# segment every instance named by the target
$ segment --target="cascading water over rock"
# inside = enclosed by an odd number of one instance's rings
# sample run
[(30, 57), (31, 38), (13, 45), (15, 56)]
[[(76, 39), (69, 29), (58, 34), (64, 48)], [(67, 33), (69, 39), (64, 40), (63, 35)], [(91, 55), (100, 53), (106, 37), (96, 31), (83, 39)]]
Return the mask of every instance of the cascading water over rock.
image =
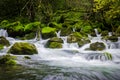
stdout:
[[(79, 47), (77, 43), (67, 43), (67, 36), (60, 36), (60, 30), (57, 34), (56, 32), (58, 38), (61, 38), (63, 41), (63, 48), (59, 49), (55, 49), (45, 48), (45, 45), (49, 39), (45, 40), (42, 39), (42, 38), (38, 41), (37, 42), (36, 38), (31, 40), (18, 40), (5, 36), (10, 42), (12, 46), (15, 42), (27, 42), (35, 44), (36, 48), (37, 46), (38, 54), (33, 55), (29, 56), (31, 57), (31, 60), (24, 60), (20, 57), (24, 57), (24, 55), (17, 55), (18, 59), (18, 63), (24, 66), (28, 66), (26, 67), (31, 69), (29, 71), (28, 73), (32, 75), (29, 76), (32, 80), (34, 76), (35, 77), (37, 78), (33, 80), (118, 80), (120, 79), (119, 74), (120, 76), (120, 39), (119, 37), (117, 42), (112, 42), (108, 40), (103, 40), (101, 35), (95, 29), (97, 37), (92, 37), (90, 34), (89, 36), (91, 43), (86, 44), (81, 47)], [(101, 42), (105, 44), (105, 50), (99, 51), (85, 50), (91, 46), (89, 45), (96, 42)], [(4, 36), (2, 32), (6, 30), (0, 30), (0, 36)], [(6, 50), (4, 50), (4, 55), (5, 54), (9, 48), (6, 48)], [(28, 75), (26, 70), (25, 72), (22, 73)], [(17, 75), (21, 76), (21, 75), (16, 73)], [(3, 54), (3, 51), (2, 53), (0, 53), (1, 54)], [(20, 80), (20, 78), (17, 79)], [(33, 69), (33, 73), (32, 71)]]

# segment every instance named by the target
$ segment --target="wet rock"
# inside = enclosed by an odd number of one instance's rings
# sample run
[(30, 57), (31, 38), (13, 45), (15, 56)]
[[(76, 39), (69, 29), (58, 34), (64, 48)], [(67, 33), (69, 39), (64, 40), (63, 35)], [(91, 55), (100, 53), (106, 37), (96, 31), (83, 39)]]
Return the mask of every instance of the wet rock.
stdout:
[(27, 34), (22, 38), (23, 40), (34, 39), (36, 35), (35, 33), (30, 33), (28, 34)]
[(45, 47), (50, 48), (62, 48), (62, 46), (63, 40), (60, 38), (54, 37), (49, 40), (48, 41), (46, 45), (45, 46)]
[(78, 42), (78, 46), (81, 47), (86, 44), (90, 43), (90, 40), (86, 39), (88, 40), (83, 39), (79, 41)]
[(1, 36), (0, 39), (0, 45), (6, 46), (10, 46), (10, 43), (9, 42), (5, 37)]
[(116, 36), (109, 36), (108, 39), (109, 40), (113, 42), (117, 42), (118, 41), (118, 37)]
[(14, 56), (12, 56), (8, 54), (6, 55), (4, 55), (0, 57), (0, 65), (16, 65), (16, 61), (15, 60), (16, 57)]
[(109, 33), (106, 29), (106, 31), (102, 31), (101, 36), (108, 36), (108, 32)]
[(44, 39), (53, 38), (51, 37), (56, 37), (56, 32), (55, 34), (56, 30), (55, 28), (46, 27), (42, 29), (42, 38)]
[(75, 32), (73, 33), (67, 37), (67, 42), (70, 43), (74, 43), (79, 41), (86, 36), (82, 35), (82, 33), (76, 32)]
[(67, 42), (70, 43), (74, 43), (78, 41), (77, 37), (75, 37), (75, 36), (71, 34), (71, 36), (70, 34), (67, 38)]
[(90, 50), (91, 50), (98, 51), (96, 50), (100, 51), (105, 49), (105, 47), (104, 43), (100, 42), (96, 42), (91, 44), (90, 45)]
[(7, 54), (8, 53), (19, 55), (31, 55), (39, 53), (38, 52), (34, 44), (21, 42), (17, 42), (8, 50)]

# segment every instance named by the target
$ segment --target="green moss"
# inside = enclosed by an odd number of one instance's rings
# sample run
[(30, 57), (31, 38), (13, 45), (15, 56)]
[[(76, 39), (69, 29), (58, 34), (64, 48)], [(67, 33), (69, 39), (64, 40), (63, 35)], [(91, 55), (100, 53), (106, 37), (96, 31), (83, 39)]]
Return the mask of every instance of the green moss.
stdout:
[(108, 60), (112, 60), (113, 58), (111, 54), (112, 53), (105, 52), (103, 53)]
[(38, 53), (36, 48), (35, 45), (28, 43), (21, 42), (17, 42), (9, 49), (8, 53), (20, 55), (28, 55), (37, 54)]
[(9, 23), (9, 21), (7, 20), (3, 20), (2, 22), (1, 20), (0, 27), (1, 28), (6, 28), (6, 27)]
[(78, 41), (78, 38), (77, 37), (73, 35), (69, 35), (67, 38), (67, 42), (70, 43), (74, 43)]
[(27, 23), (29, 24), (25, 25), (24, 31), (33, 31), (38, 29), (39, 26), (40, 28), (41, 23), (39, 22), (33, 22), (31, 23)]
[(62, 48), (62, 43), (55, 42), (51, 42), (48, 47), (49, 48)]
[(86, 40), (85, 39), (78, 41), (79, 48), (80, 47), (81, 47), (86, 44), (90, 43), (90, 40)]
[(57, 37), (54, 37), (49, 40), (51, 42), (56, 42), (63, 43), (63, 40), (62, 39)]
[(117, 42), (118, 41), (118, 37), (116, 36), (109, 36), (108, 39), (109, 40), (113, 42)]
[(15, 21), (17, 22), (10, 23), (6, 25), (6, 28), (9, 30), (10, 29), (14, 31), (24, 30), (23, 29), (24, 27), (23, 26), (19, 21)]
[(116, 30), (115, 34), (118, 36), (120, 36), (120, 25)]
[(90, 45), (90, 50), (92, 50), (96, 51), (96, 50), (100, 51), (105, 49), (105, 47), (104, 43), (100, 42), (96, 42), (91, 44)]
[(91, 33), (92, 27), (90, 26), (85, 26), (81, 28), (81, 31), (87, 33)]
[(0, 49), (1, 51), (4, 47), (4, 46), (0, 44)]
[(10, 46), (10, 43), (9, 42), (5, 37), (1, 36), (0, 39), (0, 44), (6, 46)]
[(30, 34), (25, 34), (25, 36), (23, 37), (16, 37), (19, 39), (26, 40), (35, 38), (36, 34), (34, 33), (28, 33)]
[(42, 33), (46, 33), (55, 32), (56, 29), (54, 28), (49, 27), (46, 27), (42, 28)]
[(45, 28), (42, 28), (42, 38), (45, 39), (51, 38), (56, 36), (55, 31), (56, 33), (56, 28), (47, 27), (43, 27)]
[(12, 56), (8, 54), (6, 55), (5, 55), (1, 57), (0, 58), (0, 65), (16, 65), (15, 57), (16, 58), (15, 56)]
[(101, 35), (102, 33), (102, 36), (107, 36), (109, 32), (106, 30), (107, 31), (102, 31)]
[(45, 47), (50, 48), (62, 48), (62, 46), (63, 40), (60, 38), (54, 37), (50, 39), (45, 46)]

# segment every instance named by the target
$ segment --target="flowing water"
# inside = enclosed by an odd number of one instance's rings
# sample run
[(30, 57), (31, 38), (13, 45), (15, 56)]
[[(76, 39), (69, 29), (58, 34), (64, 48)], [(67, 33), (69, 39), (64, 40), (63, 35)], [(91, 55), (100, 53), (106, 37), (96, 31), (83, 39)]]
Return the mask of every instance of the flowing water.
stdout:
[[(12, 68), (14, 67), (9, 67), (0, 68), (0, 80), (120, 80), (120, 37), (118, 41), (119, 42), (115, 42), (107, 41), (101, 39), (101, 35), (97, 32), (96, 31), (97, 37), (92, 37), (89, 35), (91, 42), (91, 43), (96, 42), (102, 42), (106, 45), (106, 49), (102, 51), (92, 51), (84, 50), (89, 47), (90, 43), (85, 45), (80, 48), (78, 47), (77, 43), (70, 43), (72, 44), (67, 43), (67, 37), (60, 36), (60, 32), (58, 32), (57, 35), (58, 37), (62, 38), (64, 42), (63, 44), (63, 48), (61, 49), (53, 49), (45, 48), (44, 46), (48, 40), (46, 40), (40, 39), (40, 41), (36, 41), (36, 39), (30, 40), (19, 40), (5, 36), (10, 42), (12, 46), (15, 42), (25, 42), (34, 43), (36, 46), (39, 53), (35, 55), (30, 55), (31, 59), (29, 60), (24, 59), (24, 55), (15, 55), (18, 57), (17, 60), (18, 64), (22, 65), (22, 67)], [(105, 52), (109, 52), (112, 54), (113, 58), (112, 60), (107, 59), (105, 55), (102, 54)], [(6, 46), (0, 53), (0, 55), (5, 55), (8, 49)], [(4, 36), (4, 34), (0, 34), (2, 36)]]

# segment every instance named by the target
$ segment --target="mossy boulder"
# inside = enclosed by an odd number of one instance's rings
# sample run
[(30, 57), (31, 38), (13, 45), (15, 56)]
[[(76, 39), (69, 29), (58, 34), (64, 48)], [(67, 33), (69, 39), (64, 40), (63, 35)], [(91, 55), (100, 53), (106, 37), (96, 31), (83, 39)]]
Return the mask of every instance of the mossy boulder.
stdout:
[(19, 39), (25, 40), (34, 39), (36, 37), (36, 33), (32, 33), (34, 32), (27, 34), (26, 33), (24, 37), (16, 37)]
[(5, 37), (1, 36), (0, 37), (0, 45), (6, 46), (10, 46), (10, 43), (9, 42)]
[(15, 21), (17, 22), (8, 23), (5, 28), (6, 30), (7, 28), (7, 33), (8, 31), (9, 36), (14, 37), (18, 36), (22, 36), (26, 33), (24, 33), (24, 28), (23, 24), (19, 21)]
[(102, 31), (101, 34), (101, 36), (108, 36), (108, 32), (109, 33), (106, 29), (106, 31)]
[(90, 46), (90, 50), (91, 50), (98, 51), (96, 50), (100, 51), (104, 50), (106, 48), (104, 43), (100, 42), (94, 42), (96, 43), (91, 43)]
[(49, 27), (45, 27), (43, 28), (42, 29), (42, 38), (44, 39), (53, 38), (51, 37), (56, 37), (56, 32), (55, 34), (56, 30), (57, 29)]
[(16, 65), (16, 61), (15, 60), (16, 57), (14, 56), (12, 56), (8, 54), (6, 55), (4, 55), (0, 57), (0, 65)]
[(86, 44), (90, 43), (90, 40), (88, 39), (80, 39), (82, 40), (78, 41), (78, 46), (81, 47)]
[(71, 34), (71, 36), (70, 34), (67, 38), (67, 42), (70, 43), (74, 43), (78, 41), (77, 37), (75, 37), (75, 36)]
[(67, 36), (72, 33), (73, 33), (72, 29), (70, 28), (63, 27), (61, 30), (61, 32), (60, 36)]
[(118, 41), (118, 37), (116, 36), (109, 36), (108, 39), (109, 40), (113, 42), (117, 42)]
[(75, 32), (71, 34), (67, 37), (67, 42), (70, 43), (74, 43), (79, 41), (86, 36), (82, 35), (82, 33), (76, 32)]
[(45, 47), (50, 48), (62, 48), (62, 46), (63, 40), (60, 38), (54, 37), (49, 40), (48, 41), (45, 46)]
[(16, 42), (8, 51), (8, 53), (19, 55), (31, 55), (39, 53), (38, 52), (35, 45), (30, 43), (24, 42)]
[(62, 39), (57, 37), (54, 37), (49, 40), (51, 42), (56, 42), (63, 43), (63, 40)]

